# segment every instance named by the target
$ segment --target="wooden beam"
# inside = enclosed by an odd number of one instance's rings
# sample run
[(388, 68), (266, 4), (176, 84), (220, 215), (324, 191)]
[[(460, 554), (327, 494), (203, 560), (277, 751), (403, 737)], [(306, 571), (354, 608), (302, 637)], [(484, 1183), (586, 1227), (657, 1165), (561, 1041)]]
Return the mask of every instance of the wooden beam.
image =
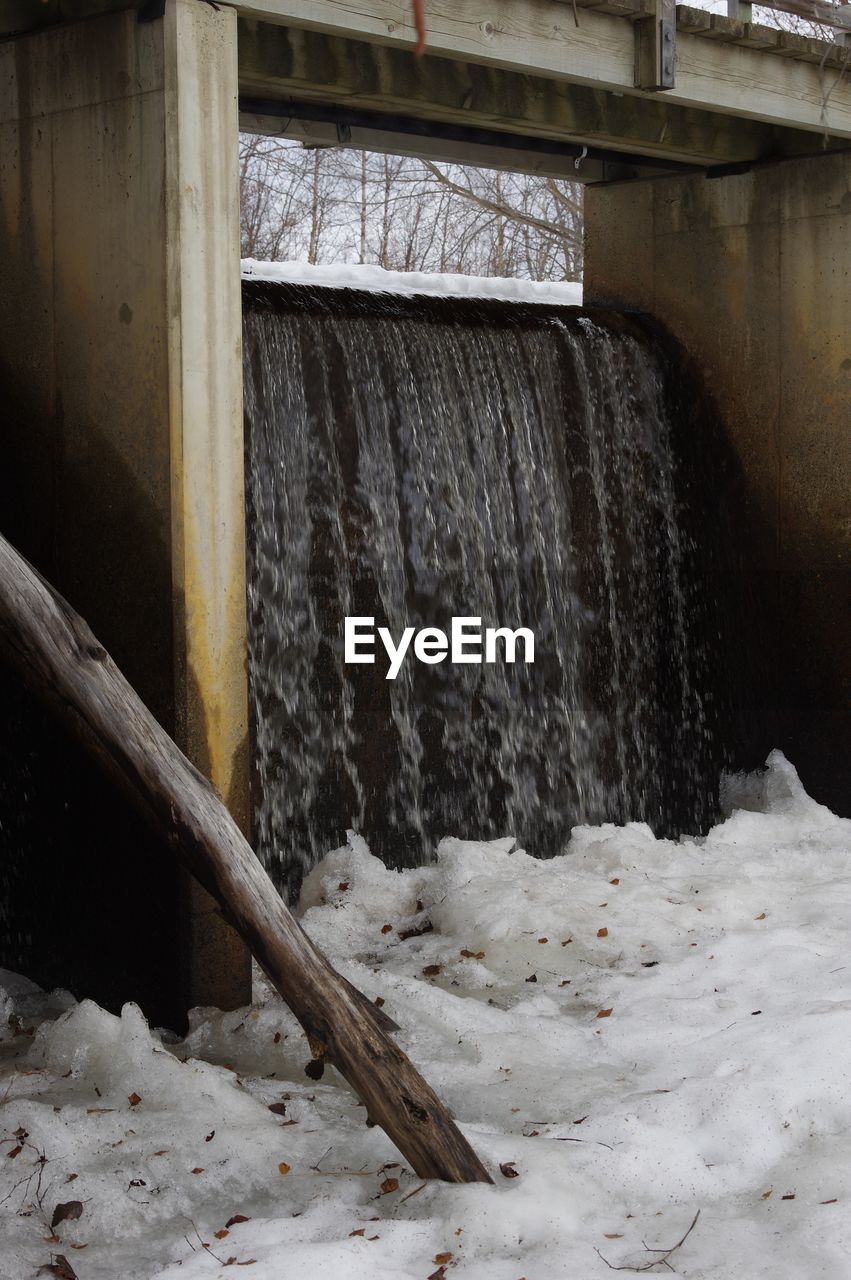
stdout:
[[(641, 94), (634, 86), (634, 40), (631, 22), (587, 8), (578, 13), (578, 26), (572, 6), (560, 0), (501, 0), (497, 8), (491, 0), (430, 0), (428, 15), (428, 55), (482, 64), (521, 74), (540, 76), (627, 94)], [(666, 91), (666, 99), (679, 105), (851, 139), (851, 83), (837, 84), (825, 105), (823, 79), (817, 66), (791, 59), (778, 60), (759, 49), (701, 39), (679, 26), (675, 88)], [(243, 16), (411, 51), (414, 38), (409, 0), (241, 0), (236, 7)]]
[[(406, 50), (324, 36), (317, 33), (241, 20), (239, 26), (239, 77), (242, 96), (323, 102), (374, 112), (409, 115), (424, 121), (436, 121), (621, 151), (626, 159), (644, 156), (702, 165), (741, 163), (766, 157), (810, 152), (822, 142), (809, 133), (789, 129), (781, 131), (765, 125), (671, 104), (669, 97), (612, 94), (559, 80), (544, 79), (438, 57), (415, 58)], [(515, 157), (513, 168), (543, 173), (542, 159)], [(251, 131), (265, 132), (265, 125), (256, 118), (246, 122)], [(462, 152), (442, 148), (442, 159), (456, 159)], [(440, 148), (428, 150), (428, 158), (441, 158)], [(409, 138), (400, 151), (412, 155)], [(280, 120), (270, 131), (281, 133)]]
[(391, 1020), (334, 970), (295, 920), (210, 782), (199, 773), (150, 713), (82, 619), (0, 535), (0, 657), (85, 747), (95, 764), (124, 792), (150, 827), (217, 902), (248, 945), (306, 1033), (312, 1057), (312, 1078), (320, 1077), (327, 1062), (338, 1069), (367, 1108), (365, 1117), (382, 1127), (420, 1177), (456, 1182), (490, 1182), (490, 1176), (439, 1100), (387, 1032)]

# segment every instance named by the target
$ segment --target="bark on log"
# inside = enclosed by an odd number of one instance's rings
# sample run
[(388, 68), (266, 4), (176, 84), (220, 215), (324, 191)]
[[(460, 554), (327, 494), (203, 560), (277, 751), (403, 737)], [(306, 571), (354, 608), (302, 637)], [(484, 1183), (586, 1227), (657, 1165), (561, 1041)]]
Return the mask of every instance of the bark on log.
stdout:
[(295, 920), (210, 783), (194, 767), (154, 719), (84, 621), (0, 535), (0, 656), (11, 663), (34, 695), (47, 702), (135, 804), (141, 814), (221, 906), (304, 1029), (314, 1057), (334, 1065), (366, 1106), (369, 1119), (382, 1127), (419, 1176), (455, 1182), (490, 1181), (488, 1173), (433, 1091), (386, 1032), (380, 1012), (333, 969)]

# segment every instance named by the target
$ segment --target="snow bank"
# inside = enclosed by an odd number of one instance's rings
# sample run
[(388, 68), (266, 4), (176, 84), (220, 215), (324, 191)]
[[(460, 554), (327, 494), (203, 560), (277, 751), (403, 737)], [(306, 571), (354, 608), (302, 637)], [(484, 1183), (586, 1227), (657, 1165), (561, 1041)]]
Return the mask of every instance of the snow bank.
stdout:
[(313, 265), (302, 262), (267, 262), (245, 259), (242, 263), (243, 279), (252, 279), (410, 295), (427, 294), (500, 299), (528, 303), (543, 303), (574, 306), (582, 304), (582, 285), (578, 283), (553, 283), (491, 277), (479, 277), (451, 274), (387, 271), (377, 266), (347, 264)]
[[(494, 1187), (421, 1184), (332, 1071), (317, 1085), (302, 1073), (309, 1054), (292, 1017), (270, 993), (237, 1013), (196, 1010), (187, 1040), (167, 1044), (130, 1005), (120, 1017), (3, 979), (8, 1026), (3, 1035), (0, 1274), (19, 1280), (61, 1253), (82, 1280), (199, 1280), (229, 1263), (251, 1264), (252, 1280), (375, 1280), (453, 1280), (602, 1280), (611, 1265), (640, 1267), (681, 1238), (699, 1209), (701, 1217), (668, 1266), (690, 1280), (841, 1280), (851, 1274), (851, 967), (846, 959), (851, 912), (851, 826), (808, 798), (789, 762), (774, 752), (765, 775), (726, 782), (729, 816), (702, 841), (657, 841), (644, 824), (576, 828), (566, 856), (542, 863), (506, 841), (443, 840), (437, 865), (399, 873), (387, 870), (355, 835), (305, 882), (303, 924), (342, 970), (401, 1023), (400, 1040), (453, 1111), (495, 1177)], [(50, 1229), (56, 1204), (77, 1201), (83, 1211)]]

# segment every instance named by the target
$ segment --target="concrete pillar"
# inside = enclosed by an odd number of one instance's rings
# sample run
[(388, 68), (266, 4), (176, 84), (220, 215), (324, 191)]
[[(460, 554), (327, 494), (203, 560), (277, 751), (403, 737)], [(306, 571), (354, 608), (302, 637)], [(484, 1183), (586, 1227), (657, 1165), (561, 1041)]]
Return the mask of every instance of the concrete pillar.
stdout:
[(635, 307), (660, 319), (697, 359), (719, 407), (746, 492), (749, 519), (740, 531), (743, 572), (751, 577), (764, 614), (751, 642), (771, 671), (767, 701), (754, 707), (752, 751), (757, 755), (779, 745), (797, 765), (812, 794), (845, 814), (851, 813), (847, 752), (851, 733), (851, 615), (849, 608), (851, 573), (851, 151), (763, 165), (743, 174), (710, 179), (700, 175), (588, 188), (587, 192), (586, 300), (591, 304)]
[[(245, 619), (236, 12), (187, 0), (168, 0), (163, 18), (140, 24), (131, 10), (29, 35), (0, 45), (0, 383), (11, 412), (0, 491), (0, 526), (86, 617), (155, 714), (199, 768), (210, 777), (241, 824), (248, 823), (247, 682), (245, 668)], [(162, 896), (181, 900), (175, 997), (179, 1009), (198, 1003), (234, 1006), (250, 997), (248, 955), (197, 887), (158, 863)], [(127, 957), (126, 998), (141, 979)]]

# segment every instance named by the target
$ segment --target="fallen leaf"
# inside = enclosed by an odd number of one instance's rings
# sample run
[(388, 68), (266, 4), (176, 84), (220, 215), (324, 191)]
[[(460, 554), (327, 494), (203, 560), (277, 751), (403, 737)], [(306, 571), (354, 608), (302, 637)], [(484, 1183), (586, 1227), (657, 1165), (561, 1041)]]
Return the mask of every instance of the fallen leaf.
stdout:
[(604, 1233), (605, 1239), (622, 1239), (623, 1235), (620, 1233)]
[(607, 902), (604, 902), (598, 905), (600, 909), (607, 907)]
[(763, 912), (754, 919), (758, 921), (763, 920), (766, 918), (766, 912), (763, 911)]
[(572, 942), (572, 938), (568, 938), (567, 940), (562, 940), (561, 944), (562, 947), (566, 947), (568, 945)]
[(387, 934), (393, 930), (393, 925), (388, 923), (381, 927), (381, 934)]
[(460, 955), (465, 958), (472, 958), (478, 960), (485, 958), (485, 951), (480, 951), (474, 952), (468, 949), (460, 949)]
[(195, 1167), (191, 1171), (195, 1176), (204, 1172), (204, 1167)]
[(381, 997), (382, 996), (377, 996), (374, 1001), (375, 1006), (379, 1008), (383, 1007), (385, 1003), (385, 998)]
[(773, 1189), (769, 1189), (762, 1194), (761, 1199), (765, 1201), (770, 1198), (773, 1192)]
[(365, 1234), (365, 1229), (363, 1228), (352, 1230), (349, 1234), (350, 1237), (363, 1237)]
[(83, 1205), (81, 1201), (77, 1200), (56, 1204), (51, 1221), (51, 1229), (53, 1230), (64, 1221), (71, 1221), (81, 1218), (83, 1211)]
[(307, 1063), (304, 1069), (305, 1074), (312, 1080), (320, 1080), (324, 1074), (325, 1066), (323, 1058), (313, 1059)]
[(286, 1107), (286, 1103), (282, 1102), (269, 1104), (267, 1109), (274, 1114), (282, 1116), (286, 1115), (287, 1108)]
[(442, 971), (442, 964), (431, 964), (424, 967), (422, 971), (423, 976), (435, 976)]
[(214, 1233), (215, 1238), (221, 1240), (229, 1236), (230, 1232), (226, 1227)]
[(7, 1158), (13, 1159), (17, 1157), (23, 1149), (22, 1145), (18, 1144), (7, 1152)]
[(277, 1045), (281, 1040), (281, 1031), (276, 1031), (273, 1037), (273, 1043)]
[(794, 1200), (796, 1197), (795, 1193), (787, 1193), (780, 1198), (784, 1201), (790, 1200)]
[(544, 944), (548, 943), (548, 938), (546, 937), (542, 937), (538, 938), (538, 944)]
[(210, 1142), (214, 1138), (215, 1134), (215, 1129), (205, 1136), (205, 1142)]
[(499, 1164), (500, 1171), (505, 1178), (514, 1178), (519, 1177), (519, 1173), (514, 1167), (514, 1161), (510, 1162), (505, 1162)]
[[(75, 1172), (68, 1175), (66, 1179), (66, 1183), (70, 1183), (78, 1178), (79, 1174)], [(159, 1154), (158, 1152), (154, 1154)]]
[(451, 1251), (445, 1251), (435, 1255), (434, 1260), (435, 1263), (441, 1266), (445, 1265), (451, 1261), (454, 1255)]
[(59, 1278), (59, 1280), (77, 1280), (76, 1273), (65, 1256), (61, 1254), (54, 1254), (49, 1264), (46, 1264), (39, 1268), (40, 1272), (48, 1272)]
[(380, 1190), (382, 1194), (386, 1194), (394, 1192), (399, 1189), (399, 1180), (393, 1177), (389, 1177), (380, 1183)]
[(428, 1280), (445, 1280), (446, 1274), (445, 1267), (441, 1266), (435, 1271), (429, 1275)]
[(603, 928), (598, 929), (596, 937), (600, 938), (604, 938), (608, 936), (608, 929), (605, 927), (601, 927)]
[(344, 892), (348, 890), (350, 886), (348, 881), (342, 881), (338, 883), (338, 890)]
[(613, 1009), (611, 1008), (607, 1008), (599, 1011), (596, 1016), (597, 1019), (607, 1018), (611, 1016)]
[(278, 1166), (279, 1173), (282, 1175), (287, 1175), (291, 1170), (291, 1166), (285, 1162), (280, 1162)]
[(618, 878), (614, 878), (608, 882), (612, 885), (619, 885), (620, 881), (620, 879)]
[(537, 975), (534, 973), (530, 975), (524, 980), (528, 983), (537, 983), (538, 979), (537, 980)]
[(226, 1227), (230, 1228), (235, 1225), (246, 1222), (251, 1220), (249, 1216), (238, 1214), (234, 1214), (226, 1223)]
[(131, 1106), (132, 1107), (137, 1107), (142, 1100), (142, 1097), (138, 1093), (134, 1092), (128, 1095), (128, 1100)]

